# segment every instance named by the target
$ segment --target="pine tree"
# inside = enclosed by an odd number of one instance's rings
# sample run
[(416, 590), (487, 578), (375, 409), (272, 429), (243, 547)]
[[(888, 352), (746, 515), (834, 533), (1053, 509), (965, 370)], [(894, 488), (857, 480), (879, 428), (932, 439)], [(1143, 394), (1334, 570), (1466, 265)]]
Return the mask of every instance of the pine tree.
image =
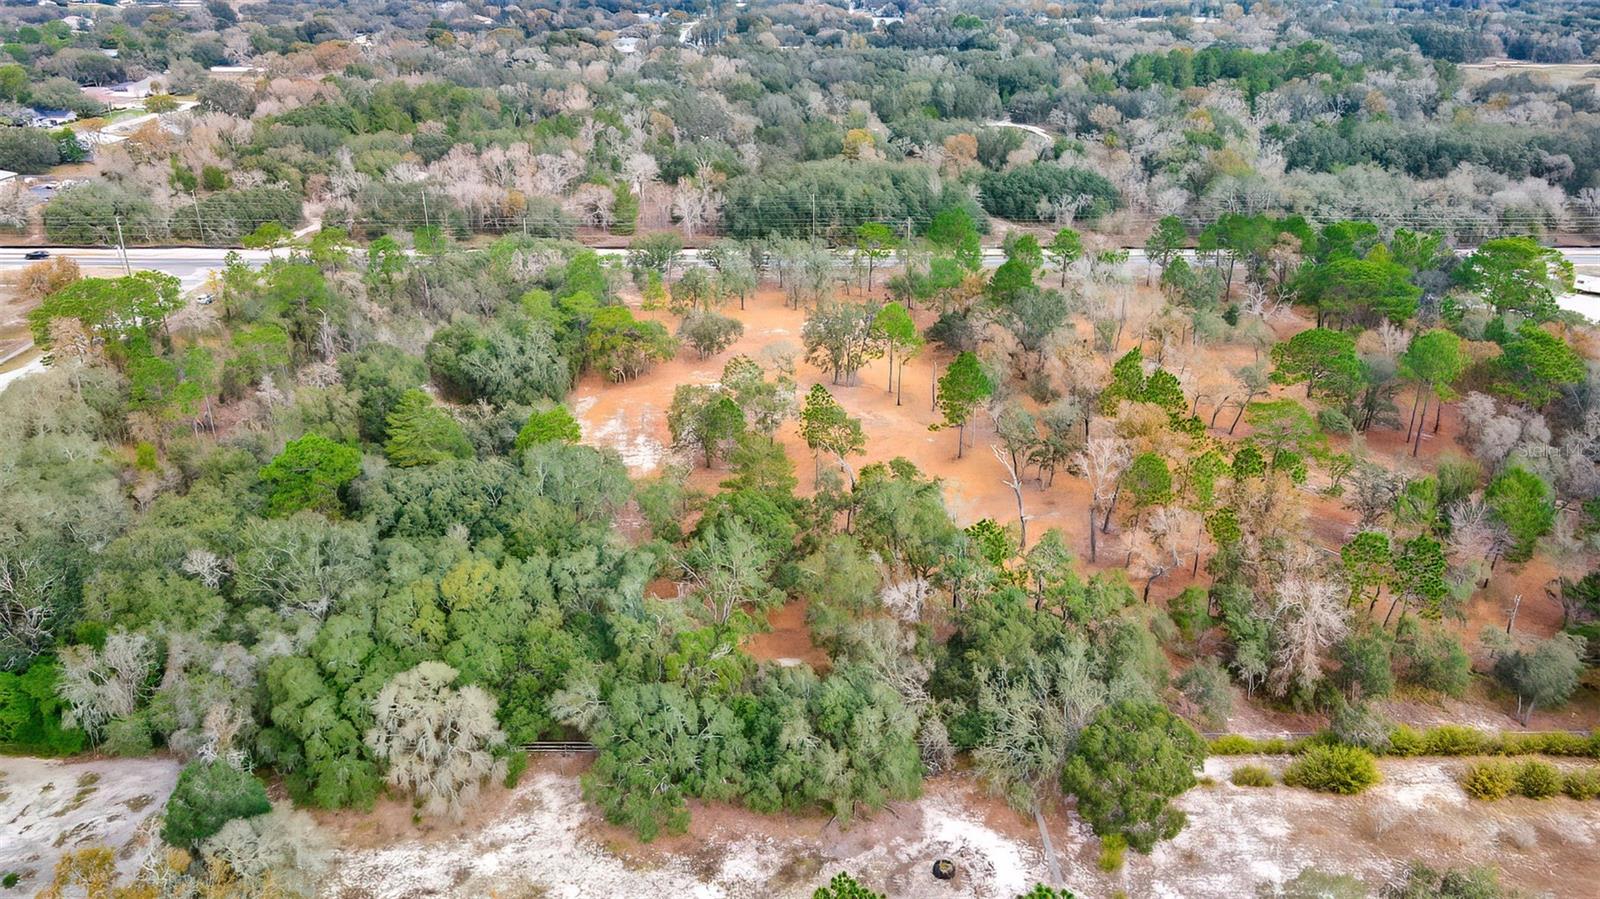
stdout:
[(976, 356), (970, 352), (962, 352), (956, 358), (939, 381), (937, 404), (944, 417), (942, 427), (954, 427), (958, 429), (958, 458), (962, 458), (965, 442), (965, 428), (978, 404), (993, 393), (994, 385), (982, 368)]
[(385, 445), (385, 453), (392, 463), (402, 468), (431, 464), (453, 458), (465, 459), (473, 456), (473, 447), (458, 423), (445, 411), (434, 406), (430, 397), (421, 390), (412, 390), (405, 393), (387, 418), (389, 439)]

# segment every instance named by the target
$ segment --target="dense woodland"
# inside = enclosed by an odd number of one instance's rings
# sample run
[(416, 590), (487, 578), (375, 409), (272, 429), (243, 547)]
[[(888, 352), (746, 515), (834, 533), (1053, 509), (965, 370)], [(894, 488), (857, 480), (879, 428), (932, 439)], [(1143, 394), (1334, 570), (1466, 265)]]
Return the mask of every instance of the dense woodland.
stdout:
[[(125, 895), (310, 895), (322, 866), (307, 809), (370, 809), (382, 796), (413, 799), (418, 816), (462, 816), (495, 783), (516, 783), (537, 740), (592, 741), (586, 799), (644, 840), (685, 828), (690, 798), (849, 820), (918, 795), (926, 776), (967, 768), (1020, 813), (1083, 817), (1115, 866), (1184, 828), (1178, 797), (1208, 753), (1294, 752), (1288, 784), (1359, 793), (1384, 755), (1600, 756), (1600, 737), (1412, 729), (1387, 717), (1386, 699), (1480, 702), (1530, 717), (1582, 695), (1600, 644), (1600, 347), (1591, 323), (1557, 305), (1575, 275), (1549, 238), (1593, 230), (1600, 207), (1600, 96), (1518, 75), (1468, 85), (1458, 66), (1492, 56), (1561, 63), (1594, 58), (1593, 9), (1548, 4), (1223, 7), (1202, 17), (1155, 2), (1105, 19), (1070, 5), (910, 4), (887, 25), (823, 3), (698, 6), (406, 4), (208, 4), (204, 9), (96, 8), (90, 30), (63, 30), (52, 7), (6, 7), (0, 98), (99, 113), (76, 88), (150, 74), (199, 106), (93, 152), (94, 177), (38, 206), (20, 189), (3, 201), (10, 225), (65, 243), (105, 243), (119, 218), (130, 242), (242, 244), (276, 251), (258, 269), (233, 256), (201, 306), (169, 275), (87, 276), (62, 258), (29, 267), (15, 283), (50, 367), (0, 393), (0, 747), (33, 755), (170, 753), (186, 763), (161, 833), (174, 850)], [(1019, 515), (958, 522), (940, 481), (904, 458), (863, 463), (871, 432), (838, 398), (864, 387), (867, 365), (908, 403), (934, 405), (952, 457), (994, 454)], [(644, 478), (587, 439), (568, 402), (581, 379), (629, 383), (690, 352), (721, 369), (716, 383), (677, 385), (666, 413), (676, 461)], [(1552, 563), (1561, 631), (1467, 630), (1468, 608), (1493, 577)], [(826, 665), (776, 665), (746, 651), (772, 610), (799, 599)], [(732, 354), (747, 303), (777, 293), (806, 319), (791, 353)], [(1326, 730), (1290, 745), (1220, 737), (1239, 704), (1313, 716)], [(1596, 777), (1508, 767), (1478, 770), (1486, 794), (1600, 795)], [(0, 130), (0, 168), (41, 171), (84, 149), (70, 133)], [(1070, 482), (1086, 486), (1087, 545), (1028, 524), (1027, 503)], [(1389, 888), (1394, 896), (1499, 895), (1492, 873), (1412, 867)], [(102, 874), (110, 859), (79, 855), (57, 873), (59, 890)], [(1357, 521), (1333, 544), (1311, 518), (1327, 506)], [(907, 359), (935, 359), (938, 383), (905, 384)], [(1213, 371), (1203, 354), (1226, 347), (1248, 363)], [(219, 63), (260, 67), (245, 79), (207, 75)]]
[[(451, 4), (447, 12), (399, 4), (251, 4), (246, 17), (222, 2), (199, 8), (138, 7), (95, 14), (92, 26), (72, 31), (56, 7), (9, 8), (0, 76), (0, 113), (21, 121), (28, 105), (100, 115), (105, 105), (77, 88), (153, 76), (160, 101), (194, 96), (197, 109), (93, 153), (100, 178), (51, 199), (42, 214), (52, 242), (109, 243), (117, 214), (133, 242), (235, 243), (265, 223), (294, 224), (303, 214), (365, 237), (436, 224), (459, 235), (514, 232), (561, 237), (577, 227), (620, 235), (674, 225), (691, 235), (839, 237), (867, 220), (924, 232), (938, 208), (958, 203), (1012, 220), (1101, 224), (1114, 233), (1141, 233), (1169, 213), (1199, 227), (1225, 212), (1298, 214), (1320, 223), (1352, 217), (1475, 241), (1502, 233), (1593, 230), (1600, 210), (1596, 94), (1586, 82), (1564, 86), (1523, 74), (1468, 81), (1460, 65), (1498, 56), (1545, 62), (1583, 62), (1596, 51), (1593, 9), (1524, 3), (1468, 8), (1436, 3), (1366, 10), (1301, 4), (1192, 10), (1153, 2), (1110, 19), (1070, 5), (906, 4), (903, 20), (881, 23), (831, 4), (758, 4), (738, 9), (673, 4)], [(86, 155), (81, 132), (0, 128), (0, 168), (31, 174)], [(11, 188), (0, 218), (21, 228), (38, 198)], [(257, 74), (211, 75), (215, 65), (256, 66)], [(993, 125), (1003, 120), (1036, 126), (1038, 133)]]

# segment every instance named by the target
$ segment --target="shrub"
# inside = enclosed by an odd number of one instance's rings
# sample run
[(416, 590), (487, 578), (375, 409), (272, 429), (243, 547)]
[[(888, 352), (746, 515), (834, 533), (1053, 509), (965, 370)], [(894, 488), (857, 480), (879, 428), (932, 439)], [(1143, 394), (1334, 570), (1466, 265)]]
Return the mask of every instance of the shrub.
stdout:
[(1542, 754), (1556, 756), (1578, 757), (1593, 756), (1596, 745), (1593, 738), (1573, 733), (1556, 732), (1552, 733), (1508, 733), (1501, 736), (1499, 754), (1514, 755)]
[(1579, 800), (1589, 800), (1600, 797), (1600, 768), (1588, 767), (1567, 772), (1563, 780), (1563, 792), (1569, 797)]
[(271, 808), (262, 782), (249, 773), (235, 768), (223, 760), (193, 762), (184, 768), (166, 807), (162, 839), (169, 844), (181, 848), (189, 848), (215, 834), (230, 820), (262, 814)]
[(1301, 755), (1289, 766), (1284, 776), (1284, 783), (1319, 791), (1347, 795), (1358, 794), (1381, 779), (1372, 754), (1360, 748), (1334, 744), (1313, 746)]
[(1460, 756), (1481, 754), (1485, 749), (1488, 742), (1487, 736), (1482, 732), (1473, 728), (1457, 725), (1439, 725), (1425, 732), (1423, 755)]
[(1417, 633), (1396, 641), (1396, 657), (1402, 662), (1403, 678), (1408, 682), (1455, 697), (1463, 696), (1471, 678), (1471, 660), (1454, 635), (1444, 631), (1430, 631)]
[(157, 450), (153, 443), (146, 441), (137, 444), (135, 448), (135, 468), (144, 471), (155, 471), (159, 466)]
[(1208, 659), (1190, 668), (1178, 681), (1178, 686), (1185, 696), (1198, 707), (1205, 723), (1214, 729), (1224, 726), (1232, 710), (1232, 694), (1227, 672), (1213, 659)]
[(136, 714), (108, 723), (102, 749), (111, 754), (124, 757), (134, 757), (148, 755), (153, 749), (153, 739), (149, 722), (143, 714)]
[(1389, 754), (1398, 756), (1407, 757), (1419, 755), (1423, 753), (1425, 746), (1424, 736), (1415, 729), (1405, 725), (1400, 725), (1391, 731), (1389, 741)]
[(505, 787), (509, 789), (514, 788), (519, 782), (527, 767), (529, 758), (527, 753), (519, 750), (511, 753), (507, 761), (506, 775), (504, 781)]
[(1517, 785), (1517, 771), (1514, 766), (1502, 761), (1492, 760), (1477, 763), (1468, 767), (1461, 779), (1461, 785), (1467, 794), (1475, 799), (1486, 801), (1499, 800), (1509, 795)]
[(873, 891), (861, 884), (846, 872), (840, 872), (834, 876), (828, 884), (816, 890), (813, 894), (813, 899), (883, 899), (883, 894)]
[(1256, 754), (1255, 741), (1243, 736), (1234, 734), (1228, 734), (1210, 740), (1209, 751), (1211, 755), (1224, 756)]
[(1545, 799), (1553, 797), (1562, 791), (1563, 779), (1560, 771), (1549, 763), (1536, 760), (1530, 760), (1523, 763), (1516, 771), (1517, 790), (1521, 795), (1534, 799)]
[(1500, 887), (1495, 870), (1489, 867), (1445, 869), (1434, 869), (1420, 861), (1412, 861), (1398, 881), (1391, 884), (1384, 892), (1384, 896), (1399, 899), (1429, 899), (1433, 897), (1460, 897), (1464, 899), (1499, 899), (1507, 895)]
[(1317, 413), (1317, 423), (1324, 432), (1329, 434), (1346, 436), (1353, 433), (1354, 427), (1350, 419), (1341, 411), (1334, 409), (1324, 409)]
[(1355, 705), (1349, 705), (1341, 702), (1333, 714), (1330, 723), (1332, 733), (1340, 742), (1366, 749), (1376, 754), (1385, 754), (1390, 748), (1390, 725), (1386, 717), (1377, 709), (1365, 702)]
[(1269, 787), (1274, 785), (1276, 781), (1271, 771), (1264, 766), (1256, 765), (1243, 765), (1233, 770), (1230, 779), (1235, 786), (1256, 787)]
[(82, 749), (86, 739), (85, 733), (79, 728), (62, 729), (61, 718), (65, 705), (57, 693), (58, 668), (54, 659), (44, 658), (34, 662), (29, 668), (19, 673), (0, 671), (0, 748), (40, 755), (54, 756), (71, 754)]
[(1213, 739), (1210, 743), (1209, 754), (1221, 756), (1244, 755), (1285, 755), (1298, 753), (1304, 749), (1308, 742), (1308, 738), (1292, 739), (1282, 737), (1252, 738), (1240, 735), (1228, 734)]
[(1102, 839), (1101, 849), (1098, 860), (1098, 865), (1101, 870), (1108, 873), (1119, 870), (1123, 866), (1125, 853), (1127, 846), (1126, 840), (1119, 834), (1110, 834)]

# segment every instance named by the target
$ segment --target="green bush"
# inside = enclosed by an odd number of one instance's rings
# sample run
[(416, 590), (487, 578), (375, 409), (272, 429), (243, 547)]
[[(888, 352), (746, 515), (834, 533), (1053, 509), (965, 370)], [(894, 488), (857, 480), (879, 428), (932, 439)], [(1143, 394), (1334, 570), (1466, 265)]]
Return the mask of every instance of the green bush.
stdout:
[(1505, 761), (1491, 760), (1474, 764), (1468, 767), (1462, 776), (1461, 785), (1467, 794), (1475, 799), (1486, 801), (1498, 800), (1507, 797), (1517, 786), (1517, 769)]
[(1489, 741), (1484, 733), (1474, 728), (1455, 725), (1441, 725), (1428, 729), (1424, 735), (1423, 755), (1460, 756), (1483, 754)]
[(262, 782), (248, 772), (241, 771), (223, 760), (192, 762), (184, 768), (166, 807), (162, 839), (169, 844), (181, 848), (190, 848), (219, 831), (227, 821), (266, 813), (271, 807)]
[(1127, 844), (1123, 836), (1119, 834), (1109, 834), (1102, 839), (1101, 849), (1098, 860), (1098, 865), (1101, 870), (1108, 873), (1116, 871), (1122, 868)]
[(146, 441), (137, 444), (135, 448), (135, 468), (144, 471), (155, 471), (159, 466), (157, 449), (153, 443)]
[(1341, 411), (1334, 409), (1322, 409), (1316, 415), (1318, 426), (1326, 433), (1336, 435), (1346, 436), (1354, 433), (1354, 427), (1350, 419)]
[(1416, 756), (1422, 754), (1425, 748), (1425, 740), (1423, 734), (1411, 727), (1405, 725), (1401, 725), (1391, 730), (1389, 745), (1389, 754), (1404, 757)]
[(136, 714), (112, 722), (108, 725), (102, 747), (108, 753), (124, 757), (137, 757), (149, 754), (154, 748), (152, 733), (148, 719), (142, 714)]
[(77, 752), (83, 748), (87, 736), (79, 729), (62, 729), (61, 722), (63, 704), (56, 693), (57, 667), (53, 659), (45, 658), (36, 661), (27, 669), (19, 673), (0, 671), (0, 748), (37, 755), (52, 756), (66, 755)]
[(1307, 744), (1307, 739), (1294, 739), (1275, 737), (1257, 739), (1235, 734), (1228, 734), (1210, 740), (1209, 754), (1220, 756), (1251, 755), (1281, 755), (1294, 754), (1303, 750)]
[(1556, 732), (1552, 733), (1508, 733), (1501, 736), (1497, 754), (1508, 755), (1520, 755), (1539, 754), (1568, 757), (1591, 757), (1595, 755), (1596, 744), (1593, 737), (1570, 733)]
[(1521, 795), (1534, 799), (1547, 799), (1559, 794), (1563, 787), (1563, 779), (1560, 771), (1549, 763), (1536, 760), (1529, 760), (1520, 765), (1516, 773), (1517, 790)]
[(1315, 746), (1307, 750), (1292, 762), (1284, 776), (1284, 783), (1319, 791), (1347, 795), (1357, 794), (1381, 780), (1372, 754), (1358, 747), (1330, 744)]
[(1249, 787), (1269, 787), (1274, 785), (1276, 781), (1271, 771), (1264, 766), (1256, 765), (1243, 765), (1233, 770), (1230, 779), (1234, 785)]
[(528, 765), (529, 758), (527, 753), (519, 750), (512, 753), (508, 759), (504, 784), (507, 789), (514, 788), (519, 782)]
[(1600, 768), (1588, 767), (1567, 772), (1563, 780), (1563, 792), (1569, 797), (1579, 800), (1590, 800), (1600, 797)]
[(1210, 740), (1209, 751), (1211, 755), (1224, 756), (1256, 754), (1255, 741), (1243, 736), (1234, 734), (1227, 734)]

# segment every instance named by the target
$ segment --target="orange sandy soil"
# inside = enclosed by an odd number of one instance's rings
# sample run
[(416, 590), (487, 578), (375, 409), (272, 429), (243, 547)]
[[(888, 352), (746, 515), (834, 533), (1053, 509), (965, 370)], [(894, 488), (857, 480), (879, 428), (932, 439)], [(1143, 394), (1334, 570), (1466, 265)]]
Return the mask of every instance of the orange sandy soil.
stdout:
[[(796, 365), (797, 392), (802, 397), (815, 383), (825, 384), (851, 415), (860, 419), (867, 438), (865, 454), (850, 461), (856, 468), (904, 455), (925, 473), (944, 481), (947, 503), (956, 522), (966, 524), (987, 517), (1006, 525), (1016, 523), (1015, 499), (1003, 482), (1005, 469), (988, 450), (994, 439), (992, 423), (982, 420), (968, 429), (969, 444), (958, 459), (955, 432), (929, 430), (941, 417), (930, 409), (930, 383), (949, 363), (951, 355), (930, 347), (905, 365), (902, 404), (887, 389), (887, 360), (873, 360), (853, 385), (834, 385), (827, 373), (801, 360)], [(758, 358), (764, 348), (786, 345), (803, 354), (800, 335), (806, 312), (786, 307), (781, 292), (768, 289), (749, 299), (745, 311), (732, 304), (720, 311), (743, 322), (745, 334), (725, 352), (703, 360), (689, 349), (635, 381), (611, 385), (593, 373), (582, 378), (571, 400), (583, 427), (586, 442), (619, 450), (634, 475), (651, 474), (673, 457), (665, 414), (678, 384), (715, 384), (728, 360), (739, 353)], [(1087, 483), (1059, 472), (1052, 486), (1044, 490), (1031, 480), (1024, 483), (1030, 538), (1058, 527), (1084, 560), (1088, 558)], [(791, 419), (776, 435), (795, 463), (802, 495), (812, 490), (813, 459)], [(1210, 367), (1233, 368), (1250, 362), (1254, 355), (1246, 347), (1220, 347), (1195, 354)], [(684, 463), (695, 465), (690, 484), (712, 491), (727, 474), (726, 468), (705, 469), (697, 459), (683, 458)], [(1118, 529), (1115, 523), (1102, 543), (1102, 567), (1115, 567)], [(1176, 572), (1157, 584), (1152, 596), (1170, 595), (1182, 588)], [(639, 312), (675, 328), (676, 318), (664, 312)], [(915, 312), (920, 328), (933, 323), (935, 313), (922, 309)], [(1246, 436), (1250, 428), (1241, 422), (1237, 436)], [(1120, 353), (1134, 346), (1125, 336)], [(1227, 424), (1231, 413), (1222, 415), (1218, 424)], [(1209, 417), (1209, 406), (1201, 405), (1202, 416)]]
[(793, 664), (803, 661), (821, 674), (831, 666), (827, 653), (813, 643), (806, 619), (808, 603), (803, 599), (795, 599), (769, 612), (767, 619), (770, 630), (752, 635), (745, 643), (744, 650), (756, 660)]
[[(758, 359), (765, 348), (785, 347), (795, 352), (797, 392), (802, 398), (814, 383), (824, 384), (851, 415), (860, 419), (867, 438), (864, 456), (850, 460), (857, 467), (902, 456), (944, 483), (947, 506), (960, 525), (988, 517), (1008, 526), (1016, 523), (1015, 498), (1003, 482), (1006, 470), (988, 449), (994, 438), (993, 425), (983, 415), (968, 429), (970, 443), (958, 459), (954, 432), (930, 429), (941, 417), (930, 409), (930, 381), (950, 362), (950, 355), (931, 345), (905, 365), (902, 404), (887, 389), (887, 360), (872, 360), (853, 385), (833, 384), (828, 373), (804, 361), (800, 335), (806, 311), (788, 308), (781, 291), (768, 287), (749, 299), (742, 311), (735, 302), (721, 310), (744, 323), (744, 335), (725, 352), (703, 360), (689, 349), (635, 381), (613, 385), (592, 374), (582, 379), (571, 400), (588, 443), (618, 449), (634, 476), (648, 475), (674, 459), (692, 466), (691, 486), (710, 491), (728, 474), (723, 466), (708, 471), (697, 458), (680, 458), (671, 450), (666, 412), (676, 385), (715, 383), (728, 359), (741, 353)], [(1487, 587), (1468, 602), (1466, 622), (1452, 624), (1474, 654), (1484, 626), (1503, 627), (1513, 595), (1524, 596), (1516, 627), (1519, 634), (1546, 637), (1560, 628), (1560, 607), (1544, 587), (1557, 574), (1549, 560), (1539, 558), (1519, 566), (1501, 562)], [(1024, 482), (1030, 541), (1051, 528), (1059, 528), (1087, 572), (1121, 567), (1125, 557), (1117, 523), (1100, 538), (1099, 564), (1089, 564), (1086, 481), (1060, 471), (1050, 487)], [(1433, 412), (1416, 459), (1402, 431), (1374, 428), (1363, 437), (1370, 457), (1395, 470), (1417, 472), (1432, 469), (1441, 453), (1466, 451), (1456, 443), (1462, 425), (1456, 406), (1446, 405), (1437, 436), (1432, 432)], [(808, 638), (804, 603), (792, 602), (770, 614), (771, 631), (754, 636), (746, 648), (759, 659), (800, 659), (816, 665), (826, 657)], [(1339, 498), (1325, 496), (1315, 474), (1305, 490), (1307, 526), (1320, 544), (1334, 552), (1356, 531), (1357, 517)], [(1212, 400), (1231, 389), (1229, 372), (1257, 358), (1247, 345), (1213, 345), (1185, 349), (1199, 389)], [(1600, 724), (1600, 694), (1588, 688), (1558, 713), (1537, 712), (1530, 727), (1585, 727)], [(1112, 359), (1131, 348), (1142, 321), (1159, 305), (1159, 292), (1136, 282), (1124, 335)], [(1256, 709), (1240, 715), (1239, 730), (1302, 730), (1316, 722), (1307, 716)], [(792, 420), (777, 435), (795, 463), (802, 495), (811, 492), (814, 463)], [(1209, 583), (1203, 564), (1197, 578), (1185, 566), (1156, 581), (1151, 600), (1160, 605), (1189, 585)], [(1514, 727), (1502, 696), (1482, 708), (1484, 719)], [(1280, 341), (1313, 324), (1298, 315), (1273, 322)], [(1420, 723), (1444, 719), (1447, 706), (1430, 713), (1425, 704), (1400, 706)], [(1211, 433), (1224, 439), (1234, 411), (1224, 410)], [(676, 318), (663, 311), (638, 312), (676, 329)], [(1274, 396), (1304, 397), (1303, 387), (1274, 387)], [(926, 328), (936, 318), (932, 310), (915, 311), (918, 327)], [(1232, 439), (1248, 437), (1251, 427), (1241, 421)], [(1202, 400), (1197, 413), (1209, 422), (1213, 408)], [(1402, 414), (1409, 411), (1409, 393), (1396, 398)], [(1347, 449), (1345, 439), (1337, 438), (1333, 449)], [(859, 290), (840, 299), (859, 301)]]

